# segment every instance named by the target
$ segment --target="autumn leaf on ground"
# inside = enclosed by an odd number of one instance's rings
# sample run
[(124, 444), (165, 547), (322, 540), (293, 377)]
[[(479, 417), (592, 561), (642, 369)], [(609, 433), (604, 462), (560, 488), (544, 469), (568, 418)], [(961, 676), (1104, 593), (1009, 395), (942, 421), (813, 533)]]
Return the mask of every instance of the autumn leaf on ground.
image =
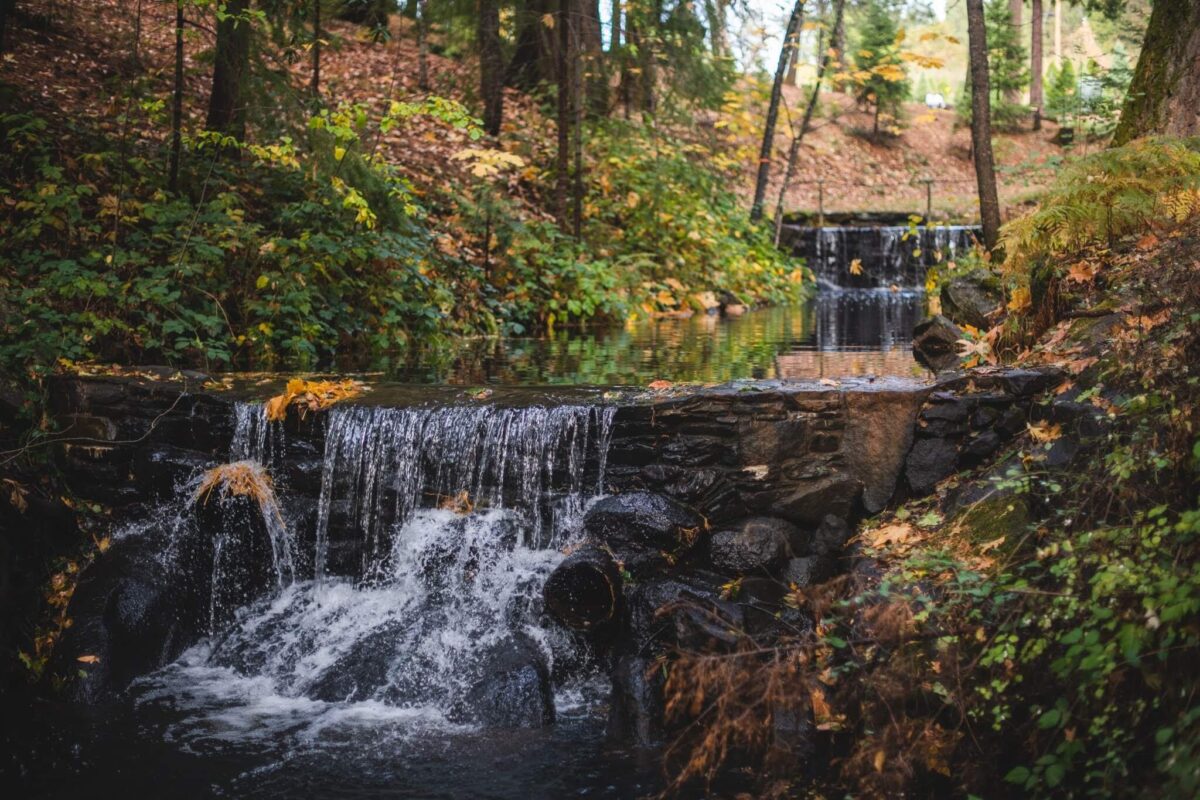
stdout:
[(856, 258), (850, 262), (849, 269), (850, 274), (857, 276), (863, 274), (863, 268), (861, 259)]
[(1068, 372), (1073, 375), (1078, 375), (1085, 370), (1099, 361), (1098, 357), (1086, 357), (1084, 358), (1076, 359), (1068, 362), (1064, 365)]
[(13, 479), (5, 478), (0, 482), (9, 490), (9, 502), (19, 513), (23, 513), (27, 510), (28, 504), (26, 500), (27, 491), (23, 486)]
[(1031, 437), (1035, 442), (1042, 443), (1047, 443), (1052, 442), (1060, 438), (1062, 434), (1061, 425), (1043, 422), (1036, 424), (1027, 424), (1027, 429)]
[(659, 379), (651, 382), (648, 386), (649, 389), (658, 391), (659, 390), (664, 390), (672, 388), (673, 385), (671, 381)]
[(1138, 329), (1148, 332), (1168, 321), (1171, 315), (1170, 309), (1164, 309), (1156, 314), (1148, 316), (1134, 316), (1127, 319), (1127, 325), (1131, 328)]
[(88, 664), (94, 664), (99, 663), (100, 660), (98, 656), (89, 654), (78, 656), (76, 660), (81, 663)]
[(1158, 237), (1152, 232), (1148, 232), (1137, 241), (1137, 247), (1140, 249), (1151, 249), (1159, 243)]
[(989, 541), (980, 546), (980, 553), (986, 553), (996, 549), (1002, 545), (1007, 537), (1001, 536)]
[(912, 525), (905, 523), (894, 523), (872, 530), (866, 531), (863, 535), (868, 545), (875, 549), (879, 549), (894, 545), (904, 546), (910, 544), (918, 539), (918, 532)]
[(1089, 283), (1093, 281), (1100, 268), (1099, 262), (1078, 261), (1069, 268), (1066, 278), (1070, 281), (1081, 283)]
[(810, 689), (810, 698), (814, 720), (818, 730), (827, 731), (841, 730), (845, 719), (844, 715), (834, 715), (823, 690), (818, 687)]
[(1019, 312), (1031, 305), (1031, 299), (1030, 290), (1026, 287), (1017, 287), (1012, 292), (1007, 307), (1010, 312)]

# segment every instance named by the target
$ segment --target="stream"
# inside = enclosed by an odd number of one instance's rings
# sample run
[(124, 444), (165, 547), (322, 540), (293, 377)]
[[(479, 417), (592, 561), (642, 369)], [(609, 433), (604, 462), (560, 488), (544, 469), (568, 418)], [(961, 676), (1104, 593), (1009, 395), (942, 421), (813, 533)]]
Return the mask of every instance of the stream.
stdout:
[[(261, 402), (237, 404), (228, 459), (277, 477), (270, 503), (260, 503), (261, 523), (230, 508), (216, 518), (192, 511), (199, 474), (179, 484), (174, 496), (140, 512), (114, 535), (114, 548), (147, 556), (201, 627), (196, 638), (165, 666), (133, 680), (115, 701), (90, 707), (26, 698), (5, 711), (3, 771), (14, 773), (24, 796), (326, 797), (477, 798), (637, 797), (652, 793), (662, 785), (656, 752), (614, 742), (605, 732), (610, 681), (588, 641), (547, 618), (540, 591), (551, 571), (582, 541), (581, 516), (602, 495), (613, 410), (603, 389), (657, 381), (716, 383), (737, 379), (835, 379), (853, 376), (921, 378), (927, 374), (911, 355), (910, 334), (925, 305), (919, 290), (864, 289), (821, 293), (802, 307), (765, 309), (737, 316), (645, 321), (615, 331), (534, 339), (478, 340), (418, 366), (377, 364), (380, 380), (394, 382), (363, 405), (335, 405), (324, 421), (317, 507), (294, 498), (287, 480), (288, 433), (266, 419)], [(437, 386), (561, 387), (463, 405)], [(266, 543), (247, 550), (244, 532), (261, 525)]]

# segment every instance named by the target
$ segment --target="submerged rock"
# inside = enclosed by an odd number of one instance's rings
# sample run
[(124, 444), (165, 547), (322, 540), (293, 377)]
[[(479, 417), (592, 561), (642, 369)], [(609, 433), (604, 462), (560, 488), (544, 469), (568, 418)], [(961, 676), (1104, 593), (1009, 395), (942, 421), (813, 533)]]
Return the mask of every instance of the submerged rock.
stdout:
[(497, 728), (532, 728), (552, 724), (556, 718), (549, 670), (543, 656), (533, 644), (521, 639), (513, 638), (506, 640), (488, 651), (481, 661), (480, 670), (481, 674), (467, 694), (463, 711), (464, 715), (488, 727)]

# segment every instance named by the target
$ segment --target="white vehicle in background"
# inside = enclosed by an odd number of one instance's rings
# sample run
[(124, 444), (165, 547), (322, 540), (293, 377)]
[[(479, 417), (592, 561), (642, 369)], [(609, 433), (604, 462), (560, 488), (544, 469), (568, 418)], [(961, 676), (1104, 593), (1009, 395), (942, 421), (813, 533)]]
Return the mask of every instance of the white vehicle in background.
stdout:
[(930, 92), (925, 95), (925, 104), (928, 108), (935, 109), (947, 109), (949, 106), (944, 96), (940, 93)]

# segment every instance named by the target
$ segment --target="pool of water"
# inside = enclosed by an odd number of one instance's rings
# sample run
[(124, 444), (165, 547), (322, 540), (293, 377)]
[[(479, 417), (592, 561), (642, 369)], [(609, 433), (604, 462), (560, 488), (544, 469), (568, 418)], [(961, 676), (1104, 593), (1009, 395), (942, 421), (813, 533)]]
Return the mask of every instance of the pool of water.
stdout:
[(463, 340), (414, 362), (375, 363), (368, 366), (382, 370), (382, 379), (410, 383), (469, 385), (550, 385), (643, 386), (658, 379), (674, 382), (721, 382), (739, 379), (814, 379), (872, 375), (883, 376), (924, 377), (928, 373), (912, 357), (910, 333), (925, 312), (925, 293), (911, 290), (869, 289), (821, 292), (801, 306), (764, 308), (734, 317), (698, 315), (685, 319), (636, 320), (614, 330), (556, 332), (544, 338), (486, 338)]
[(202, 712), (193, 698), (186, 705), (158, 700), (136, 687), (130, 698), (117, 708), (81, 709), (36, 701), (5, 708), (0, 743), (0, 771), (9, 797), (34, 798), (98, 797), (367, 798), (441, 798), (552, 799), (570, 797), (635, 798), (653, 794), (660, 786), (660, 771), (653, 753), (624, 750), (605, 743), (602, 711), (581, 695), (574, 705), (561, 701), (556, 724), (542, 729), (457, 732), (403, 718), (400, 709), (380, 707), (374, 716), (361, 707), (352, 715), (332, 703), (323, 715), (306, 709), (213, 703)]

